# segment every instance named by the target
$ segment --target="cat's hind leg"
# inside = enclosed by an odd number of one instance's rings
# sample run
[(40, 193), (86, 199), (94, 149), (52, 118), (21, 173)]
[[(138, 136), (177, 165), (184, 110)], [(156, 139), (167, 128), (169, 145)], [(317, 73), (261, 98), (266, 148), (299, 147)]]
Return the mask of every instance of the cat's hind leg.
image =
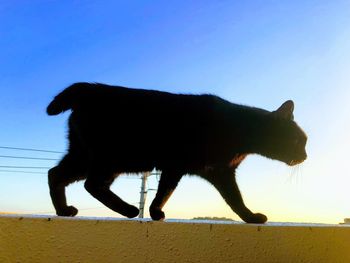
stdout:
[(95, 198), (109, 208), (116, 212), (121, 214), (126, 217), (131, 218), (136, 217), (139, 213), (139, 209), (136, 207), (129, 204), (124, 201), (110, 190), (110, 186), (116, 177), (112, 173), (102, 170), (104, 169), (93, 169), (89, 171), (88, 177), (84, 185), (86, 190)]
[(82, 163), (82, 161), (75, 158), (70, 154), (67, 154), (60, 162), (58, 165), (50, 169), (48, 173), (48, 182), (50, 190), (50, 195), (57, 214), (59, 216), (75, 216), (79, 211), (73, 206), (68, 206), (66, 200), (65, 187), (71, 183), (85, 178), (85, 169)]
[(258, 213), (254, 213), (248, 209), (245, 205), (236, 181), (235, 174), (232, 169), (226, 168), (220, 168), (210, 171), (212, 172), (206, 173), (203, 177), (207, 179), (211, 183), (212, 183), (222, 196), (226, 202), (235, 213), (243, 220), (247, 223), (264, 223), (267, 221), (267, 217), (265, 215)]
[(174, 172), (163, 171), (160, 179), (157, 192), (155, 197), (149, 209), (151, 217), (154, 220), (162, 220), (166, 217), (162, 209), (165, 204), (175, 189), (178, 183), (182, 177), (182, 173)]

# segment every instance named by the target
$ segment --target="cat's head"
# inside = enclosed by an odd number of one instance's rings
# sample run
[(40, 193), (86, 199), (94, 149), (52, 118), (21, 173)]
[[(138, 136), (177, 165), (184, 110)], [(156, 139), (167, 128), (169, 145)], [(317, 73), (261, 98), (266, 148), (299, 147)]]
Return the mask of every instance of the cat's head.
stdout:
[(293, 115), (294, 105), (293, 101), (289, 100), (284, 103), (275, 111), (268, 113), (267, 119), (265, 121), (261, 130), (262, 134), (262, 139), (260, 142), (260, 146), (261, 154), (269, 158), (279, 160), (291, 166), (303, 162), (307, 157), (305, 148), (307, 137), (303, 130), (295, 123)]

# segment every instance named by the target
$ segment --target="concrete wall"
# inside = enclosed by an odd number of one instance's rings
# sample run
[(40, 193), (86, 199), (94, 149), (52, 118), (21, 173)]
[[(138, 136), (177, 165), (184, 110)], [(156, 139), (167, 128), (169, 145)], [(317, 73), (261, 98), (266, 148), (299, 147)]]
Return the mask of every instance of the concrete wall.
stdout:
[(130, 263), (145, 262), (241, 262), (312, 262), (323, 263), (350, 262), (350, 227), (344, 226), (290, 225), (262, 225), (228, 224), (165, 222), (154, 222), (119, 220), (83, 219), (68, 219), (56, 217), (39, 217), (35, 218), (14, 216), (0, 216), (0, 262), (95, 262), (126, 262)]

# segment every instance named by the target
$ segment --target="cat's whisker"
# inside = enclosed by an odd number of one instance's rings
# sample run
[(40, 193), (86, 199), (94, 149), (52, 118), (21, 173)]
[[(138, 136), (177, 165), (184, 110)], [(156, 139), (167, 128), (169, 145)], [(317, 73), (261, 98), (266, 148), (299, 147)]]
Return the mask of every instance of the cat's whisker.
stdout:
[(294, 167), (290, 168), (292, 167), (288, 167), (286, 173), (287, 174), (286, 181), (287, 184), (291, 184), (294, 177), (293, 174), (294, 176)]
[(302, 164), (299, 164), (294, 166), (290, 168), (289, 168), (288, 172), (288, 176), (286, 182), (288, 182), (288, 184), (295, 184), (299, 185), (300, 178), (302, 173)]
[(302, 173), (302, 164), (297, 164), (299, 165), (296, 165), (293, 173), (293, 177), (295, 177), (296, 181), (297, 184), (299, 185), (301, 179)]

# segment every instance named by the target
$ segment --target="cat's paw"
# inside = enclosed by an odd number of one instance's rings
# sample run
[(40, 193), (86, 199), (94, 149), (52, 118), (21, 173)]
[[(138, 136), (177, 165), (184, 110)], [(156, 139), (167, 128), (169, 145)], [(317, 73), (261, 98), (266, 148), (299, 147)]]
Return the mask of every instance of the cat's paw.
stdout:
[(138, 208), (134, 206), (131, 206), (127, 209), (129, 210), (125, 213), (125, 217), (126, 216), (129, 218), (133, 218), (139, 215), (139, 210)]
[(264, 214), (259, 213), (255, 213), (250, 216), (245, 220), (243, 220), (247, 223), (261, 224), (265, 223), (268, 219)]
[(66, 208), (62, 209), (59, 211), (57, 211), (57, 215), (60, 216), (73, 217), (78, 214), (78, 209), (77, 209), (73, 206), (67, 206)]
[(150, 214), (152, 219), (156, 221), (162, 220), (161, 221), (165, 219), (165, 213), (160, 209), (150, 209)]

